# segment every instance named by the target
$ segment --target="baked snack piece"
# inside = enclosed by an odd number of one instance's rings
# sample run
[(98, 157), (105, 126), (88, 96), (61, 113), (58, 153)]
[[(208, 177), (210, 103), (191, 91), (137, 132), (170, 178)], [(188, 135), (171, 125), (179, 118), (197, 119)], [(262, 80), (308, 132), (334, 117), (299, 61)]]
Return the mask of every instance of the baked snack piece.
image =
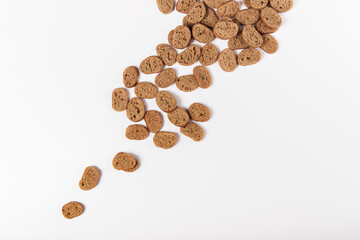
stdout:
[(189, 137), (195, 141), (198, 142), (202, 140), (204, 135), (203, 129), (197, 124), (192, 122), (189, 122), (188, 124), (183, 127), (180, 128), (180, 132), (186, 136)]
[(246, 66), (255, 64), (260, 61), (261, 57), (261, 54), (257, 49), (251, 48), (247, 49), (245, 49), (239, 53), (238, 58), (238, 64), (242, 66)]
[(263, 44), (261, 45), (261, 49), (265, 51), (266, 53), (273, 54), (278, 50), (278, 43), (276, 39), (271, 35), (263, 35)]
[(209, 27), (212, 28), (214, 27), (216, 23), (219, 19), (219, 18), (216, 13), (214, 9), (210, 7), (206, 7), (206, 14), (204, 18), (200, 23)]
[(218, 7), (217, 12), (217, 14), (220, 18), (229, 17), (231, 18), (235, 16), (235, 15), (239, 10), (239, 8), (240, 6), (238, 1), (229, 1), (225, 3)]
[(195, 103), (191, 104), (188, 110), (189, 114), (191, 119), (198, 122), (205, 122), (209, 120), (211, 114), (209, 109), (205, 105), (198, 103)]
[(167, 149), (169, 149), (173, 147), (177, 142), (177, 137), (175, 133), (169, 132), (159, 132), (154, 135), (153, 141), (155, 145), (156, 146), (160, 148)]
[(239, 34), (235, 37), (228, 40), (228, 48), (232, 50), (244, 49), (249, 47), (249, 45), (244, 42), (241, 36), (241, 33)]
[(175, 3), (174, 5), (174, 0), (156, 0), (158, 8), (159, 9), (161, 13), (166, 14), (167, 14), (171, 13), (174, 9)]
[(128, 172), (132, 172), (136, 170), (137, 169), (139, 165), (138, 161), (135, 157), (128, 153), (120, 152), (114, 158), (112, 162), (113, 166), (116, 170), (122, 170)]
[(196, 23), (192, 28), (192, 34), (195, 40), (202, 43), (209, 43), (214, 40), (215, 36), (212, 30), (206, 26), (200, 23)]
[(199, 57), (200, 57), (201, 51), (200, 47), (196, 45), (190, 45), (189, 47), (179, 54), (178, 53), (177, 60), (177, 61), (180, 65), (187, 66), (193, 65), (194, 63), (198, 61)]
[(137, 122), (141, 121), (144, 117), (145, 113), (145, 105), (141, 98), (137, 97), (133, 97), (129, 102), (126, 111), (127, 116), (130, 121)]
[(199, 87), (205, 89), (211, 86), (212, 80), (210, 72), (203, 66), (195, 66), (193, 70), (193, 75), (195, 78), (197, 82)]
[(149, 132), (147, 128), (142, 125), (136, 124), (135, 124), (127, 127), (125, 135), (128, 139), (133, 140), (143, 140), (147, 138), (149, 134)]
[(268, 27), (273, 29), (277, 29), (281, 26), (282, 22), (282, 20), (278, 12), (273, 9), (274, 8), (269, 7), (265, 7), (265, 8), (261, 10), (260, 17), (263, 23)]
[(260, 17), (260, 13), (259, 10), (253, 9), (246, 9), (238, 11), (235, 15), (236, 20), (241, 24), (246, 25), (251, 25), (256, 24)]
[(256, 30), (254, 26), (250, 25), (246, 25), (243, 29), (241, 35), (242, 38), (245, 43), (251, 47), (252, 47), (256, 48), (261, 46), (263, 42), (263, 40), (261, 34)]
[(237, 65), (236, 56), (234, 52), (230, 49), (226, 48), (228, 49), (224, 49), (219, 55), (218, 62), (220, 66), (223, 70), (227, 72), (231, 72), (234, 71)]
[(62, 207), (62, 213), (65, 218), (70, 219), (80, 216), (84, 211), (84, 207), (81, 203), (73, 201), (66, 204)]
[(243, 0), (244, 5), (248, 8), (251, 8), (250, 4), (250, 0)]
[(186, 125), (189, 122), (190, 118), (188, 113), (187, 112), (187, 111), (180, 107), (176, 107), (175, 110), (167, 114), (167, 116), (170, 122), (176, 126), (178, 127), (182, 127)]
[(249, 6), (250, 4), (251, 8), (256, 9), (261, 9), (267, 6), (268, 4), (268, 0), (249, 0)]
[(166, 112), (170, 112), (174, 110), (177, 106), (177, 102), (174, 96), (170, 93), (166, 91), (161, 91), (157, 94), (156, 98), (156, 102), (158, 106), (162, 111)]
[(133, 66), (130, 66), (126, 68), (123, 73), (123, 82), (125, 86), (125, 87), (130, 88), (134, 87), (137, 83), (139, 76), (139, 72), (137, 68)]
[(173, 46), (172, 42), (172, 38), (174, 31), (175, 30), (171, 30), (168, 35), (168, 43), (172, 46)]
[(191, 29), (192, 28), (194, 24), (190, 23), (188, 20), (188, 16), (187, 15), (185, 16), (184, 17), (182, 21), (182, 24), (190, 28), (188, 29)]
[(220, 19), (215, 25), (213, 30), (216, 37), (225, 40), (232, 38), (236, 36), (239, 30), (239, 25), (229, 18), (222, 18), (224, 19)]
[(229, 1), (230, 0), (204, 0), (205, 4), (210, 7), (213, 8), (217, 8), (221, 6), (223, 4)]
[(152, 110), (146, 112), (144, 119), (147, 127), (150, 132), (155, 133), (159, 132), (162, 129), (163, 125), (163, 120), (161, 115), (158, 111)]
[(171, 46), (167, 44), (159, 44), (156, 48), (156, 52), (157, 54), (162, 60), (165, 65), (172, 66), (176, 61), (177, 53), (175, 49)]
[(116, 111), (122, 111), (126, 110), (129, 99), (128, 98), (128, 94), (125, 88), (116, 88), (112, 93), (112, 108)]
[(178, 0), (176, 6), (176, 10), (181, 13), (188, 13), (193, 7), (197, 0)]
[(79, 182), (79, 187), (83, 190), (90, 190), (96, 186), (100, 177), (100, 173), (98, 169), (96, 167), (90, 166), (85, 169), (85, 170), (80, 181)]
[(260, 19), (256, 24), (256, 28), (258, 31), (259, 32), (263, 34), (267, 34), (276, 32), (279, 29), (274, 29), (267, 27)]
[(173, 30), (172, 35), (170, 31), (169, 36), (169, 42), (173, 47), (178, 49), (182, 49), (186, 48), (189, 44), (191, 40), (191, 33), (190, 29), (186, 26), (182, 25), (180, 25)]
[(143, 60), (140, 65), (140, 71), (145, 74), (147, 74), (158, 73), (162, 71), (164, 67), (164, 64), (160, 57), (156, 56), (150, 56)]
[(270, 6), (276, 10), (276, 11), (281, 12), (286, 12), (290, 10), (293, 6), (293, 0), (270, 0)]
[(165, 69), (161, 72), (155, 77), (155, 84), (160, 88), (166, 88), (170, 86), (175, 82), (176, 78), (176, 73), (175, 69), (171, 68), (166, 68), (168, 69)]
[(136, 96), (141, 98), (150, 99), (155, 98), (158, 92), (158, 90), (156, 86), (149, 82), (141, 82), (137, 84), (134, 91)]
[(195, 90), (198, 86), (198, 84), (194, 76), (192, 75), (187, 75), (183, 76), (180, 76), (176, 81), (176, 87), (180, 90), (184, 92), (190, 92)]
[(187, 21), (192, 24), (195, 24), (201, 22), (204, 18), (206, 14), (206, 7), (203, 2), (196, 2), (193, 7), (189, 12), (187, 15)]
[(200, 56), (199, 61), (202, 65), (207, 66), (214, 64), (217, 60), (219, 54), (219, 50), (216, 47), (216, 46), (210, 43), (207, 43), (202, 49)]

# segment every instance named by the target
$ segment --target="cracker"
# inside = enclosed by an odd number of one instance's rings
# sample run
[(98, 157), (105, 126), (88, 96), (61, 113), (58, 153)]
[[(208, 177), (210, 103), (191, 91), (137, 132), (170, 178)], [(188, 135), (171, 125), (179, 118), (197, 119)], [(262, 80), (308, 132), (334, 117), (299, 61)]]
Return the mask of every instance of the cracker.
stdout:
[(268, 0), (249, 0), (249, 6), (250, 4), (251, 8), (256, 9), (261, 9), (267, 6), (268, 4)]
[(261, 10), (260, 17), (263, 23), (268, 27), (274, 29), (278, 29), (281, 25), (282, 24), (282, 20), (278, 12), (272, 8), (270, 7), (265, 7), (265, 8)]
[(293, 6), (293, 0), (270, 0), (270, 6), (276, 10), (277, 11), (282, 13), (285, 12), (289, 11)]
[(174, 9), (175, 3), (174, 5), (174, 0), (156, 0), (159, 11), (164, 14), (167, 14), (171, 13)]
[(174, 29), (172, 35), (170, 31), (170, 36), (171, 34), (169, 42), (173, 47), (178, 49), (182, 49), (186, 48), (189, 44), (191, 40), (191, 32), (190, 30), (187, 26), (181, 25)]
[(140, 71), (145, 74), (147, 74), (158, 73), (162, 71), (164, 67), (164, 64), (160, 57), (156, 56), (150, 56), (143, 60), (140, 65)]
[(149, 134), (149, 132), (147, 128), (145, 126), (137, 124), (135, 124), (127, 127), (125, 135), (128, 139), (133, 140), (143, 140), (147, 138)]
[(193, 70), (193, 75), (195, 78), (197, 82), (199, 87), (205, 89), (209, 87), (210, 87), (211, 83), (212, 83), (212, 79), (209, 71), (203, 66), (195, 66)]
[(198, 61), (199, 57), (200, 57), (201, 51), (200, 47), (196, 45), (191, 45), (187, 48), (177, 56), (177, 61), (180, 65), (187, 66), (193, 65), (194, 63)]
[(195, 24), (190, 23), (188, 20), (188, 16), (187, 15), (185, 16), (184, 17), (182, 21), (182, 24), (186, 26), (191, 30), (194, 25)]
[(171, 66), (176, 63), (177, 52), (173, 47), (167, 44), (159, 44), (156, 48), (157, 55), (160, 57), (165, 65)]
[(120, 152), (114, 158), (112, 162), (113, 167), (117, 170), (131, 170), (135, 168), (138, 163), (137, 159), (135, 157), (128, 153)]
[(211, 114), (209, 109), (205, 105), (198, 103), (194, 103), (192, 104), (191, 104), (188, 111), (191, 119), (198, 122), (205, 122), (209, 120)]
[(223, 70), (227, 72), (231, 72), (234, 71), (237, 65), (236, 56), (234, 52), (230, 49), (226, 48), (228, 49), (224, 49), (219, 55), (218, 61), (219, 65)]
[(133, 97), (135, 98), (130, 99), (126, 112), (127, 116), (130, 121), (137, 122), (141, 121), (144, 117), (145, 113), (145, 105), (141, 98), (137, 97)]
[(62, 207), (62, 213), (65, 218), (70, 219), (80, 216), (84, 211), (84, 207), (81, 203), (73, 201), (66, 204)]
[(153, 110), (151, 110), (146, 112), (144, 119), (147, 127), (150, 132), (155, 133), (159, 132), (162, 129), (163, 125), (163, 120), (161, 115), (160, 112)]
[(253, 9), (246, 9), (238, 11), (235, 15), (236, 20), (241, 24), (246, 25), (251, 25), (256, 24), (260, 17), (260, 13), (259, 10)]
[(123, 82), (125, 86), (125, 87), (130, 88), (134, 87), (137, 84), (139, 76), (139, 71), (136, 67), (132, 66), (130, 66), (126, 68), (123, 73)]
[(238, 1), (230, 1), (228, 2), (227, 2), (218, 7), (217, 12), (217, 14), (220, 18), (229, 17), (231, 18), (235, 16), (235, 15), (239, 10), (240, 5)]
[(195, 141), (198, 142), (202, 140), (204, 135), (203, 129), (197, 124), (192, 122), (189, 122), (188, 124), (183, 127), (180, 128), (180, 132), (186, 136), (189, 137)]
[(187, 21), (192, 24), (195, 24), (201, 22), (204, 18), (206, 14), (206, 8), (203, 2), (196, 2), (193, 7), (189, 12), (187, 15)]
[(156, 146), (160, 148), (167, 149), (169, 149), (176, 145), (177, 141), (177, 137), (175, 133), (169, 132), (159, 132), (154, 135), (153, 141), (155, 145)]
[(184, 92), (190, 92), (195, 90), (198, 86), (198, 84), (194, 76), (192, 75), (187, 75), (183, 76), (180, 76), (176, 81), (176, 87), (180, 90)]
[(98, 169), (95, 167), (91, 166), (86, 168), (79, 183), (79, 187), (83, 190), (90, 190), (96, 186), (100, 177), (100, 173)]
[(216, 46), (210, 43), (207, 43), (202, 49), (200, 56), (199, 61), (202, 65), (207, 66), (214, 64), (217, 60), (219, 54), (219, 50), (216, 47)]
[(115, 111), (119, 111), (120, 112), (126, 110), (129, 99), (128, 94), (126, 89), (122, 88), (116, 88), (112, 93), (112, 107)]
[(196, 23), (192, 28), (192, 34), (195, 40), (196, 40), (201, 43), (209, 43), (214, 40), (215, 37), (213, 32), (211, 29), (204, 25), (200, 23)]
[(232, 38), (236, 36), (239, 30), (239, 25), (229, 18), (225, 18), (220, 20), (215, 24), (215, 25), (213, 30), (216, 37), (225, 40)]
[(172, 35), (173, 37), (174, 30), (171, 30), (168, 35), (168, 43), (172, 46), (173, 46), (172, 39)]
[(254, 26), (250, 25), (246, 25), (243, 29), (241, 35), (243, 41), (251, 47), (252, 47), (256, 48), (261, 46), (263, 42), (263, 40), (261, 34), (256, 30)]
[(228, 48), (232, 50), (244, 49), (249, 47), (249, 45), (244, 42), (241, 36), (241, 34), (238, 34), (237, 36), (228, 40)]
[(155, 84), (160, 88), (166, 88), (172, 85), (176, 80), (176, 73), (175, 69), (171, 68), (166, 68), (168, 69), (165, 69), (161, 72), (155, 77)]
[(187, 112), (187, 111), (180, 107), (176, 107), (176, 109), (170, 113), (167, 114), (167, 116), (170, 122), (176, 126), (178, 127), (182, 127), (186, 125), (189, 122), (190, 118), (188, 113)]
[(276, 39), (271, 35), (263, 35), (263, 44), (261, 45), (261, 49), (265, 51), (266, 53), (270, 54), (274, 54), (278, 49), (278, 43)]
[(174, 110), (177, 106), (177, 102), (174, 96), (170, 93), (166, 91), (161, 91), (157, 94), (156, 98), (156, 102), (158, 106), (162, 111), (166, 112), (170, 112)]
[(268, 27), (260, 20), (256, 23), (256, 28), (260, 33), (265, 34), (273, 33), (277, 31), (277, 29), (273, 29)]
[(149, 82), (141, 82), (137, 84), (134, 91), (136, 96), (141, 98), (150, 99), (155, 98), (158, 92), (158, 90), (156, 86)]
[(216, 13), (214, 9), (209, 7), (206, 7), (206, 14), (204, 18), (200, 23), (209, 27), (212, 28), (214, 27), (216, 23), (219, 19), (219, 18)]
[(205, 4), (210, 7), (213, 8), (217, 8), (224, 4), (225, 3), (229, 1), (230, 0), (204, 0)]
[(193, 7), (197, 0), (178, 0), (176, 6), (176, 10), (181, 13), (188, 13)]
[(246, 49), (240, 52), (238, 56), (238, 64), (242, 66), (247, 66), (255, 64), (260, 61), (261, 57), (261, 54), (257, 49), (251, 48), (247, 49)]

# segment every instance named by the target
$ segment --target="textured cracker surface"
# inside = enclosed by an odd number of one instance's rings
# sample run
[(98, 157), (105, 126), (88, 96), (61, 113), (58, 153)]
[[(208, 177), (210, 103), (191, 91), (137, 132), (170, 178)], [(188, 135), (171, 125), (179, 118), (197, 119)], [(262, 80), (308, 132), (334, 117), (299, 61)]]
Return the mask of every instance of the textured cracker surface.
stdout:
[(192, 103), (194, 104), (190, 105), (188, 112), (192, 120), (199, 122), (205, 122), (209, 120), (211, 114), (209, 109), (205, 105), (198, 103)]
[(70, 219), (80, 216), (84, 211), (84, 207), (81, 203), (72, 201), (66, 204), (62, 207), (62, 213), (65, 218)]
[(167, 149), (169, 149), (173, 147), (177, 142), (177, 137), (175, 133), (169, 132), (159, 132), (154, 135), (153, 141), (155, 145), (156, 146), (160, 148)]
[(184, 92), (189, 92), (193, 91), (198, 87), (198, 83), (193, 75), (184, 75), (186, 76), (181, 76), (177, 79), (175, 84), (178, 89)]
[(145, 113), (145, 105), (142, 99), (138, 97), (133, 97), (129, 102), (126, 111), (127, 116), (130, 121), (137, 122), (141, 121), (144, 117)]
[(236, 56), (234, 52), (230, 49), (226, 48), (228, 49), (224, 49), (219, 55), (218, 62), (220, 66), (223, 70), (227, 72), (231, 72), (234, 71), (237, 65)]
[(170, 122), (176, 126), (179, 127), (185, 126), (189, 121), (190, 119), (189, 115), (187, 112), (187, 111), (180, 107), (177, 107), (175, 110), (170, 113), (167, 114), (167, 116)]
[(219, 51), (216, 47), (216, 46), (210, 43), (208, 44), (206, 44), (202, 49), (200, 56), (199, 61), (202, 65), (207, 66), (214, 64), (217, 60), (218, 59)]
[(119, 111), (120, 112), (126, 110), (129, 99), (128, 94), (126, 89), (122, 88), (118, 88), (112, 91), (112, 107), (115, 111)]
[(125, 134), (126, 137), (131, 140), (143, 140), (148, 137), (149, 133), (148, 129), (142, 125), (136, 124), (135, 124), (127, 127)]
[(159, 111), (151, 110), (146, 112), (145, 117), (144, 119), (147, 127), (150, 132), (155, 133), (159, 132), (162, 129), (163, 125), (163, 121), (162, 116)]
[(205, 89), (211, 86), (212, 80), (211, 75), (207, 68), (206, 68), (203, 66), (195, 66), (193, 70), (193, 75), (195, 78), (197, 82), (199, 87)]
[(157, 94), (156, 98), (156, 102), (158, 106), (162, 111), (166, 112), (170, 112), (174, 110), (177, 106), (177, 102), (174, 96), (170, 93), (166, 91), (161, 91)]

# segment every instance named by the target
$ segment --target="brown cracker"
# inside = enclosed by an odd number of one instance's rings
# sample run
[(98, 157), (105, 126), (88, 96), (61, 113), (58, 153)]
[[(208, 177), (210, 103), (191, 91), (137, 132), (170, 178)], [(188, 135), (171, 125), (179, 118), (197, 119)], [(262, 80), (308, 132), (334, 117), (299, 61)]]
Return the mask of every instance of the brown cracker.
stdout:
[(274, 8), (276, 11), (281, 12), (286, 12), (290, 10), (293, 6), (293, 0), (270, 0), (270, 6)]
[(167, 44), (159, 44), (156, 48), (157, 55), (160, 57), (165, 65), (171, 66), (176, 62), (177, 52), (173, 47)]
[(255, 64), (260, 61), (261, 57), (261, 54), (257, 49), (253, 48), (248, 48), (250, 49), (246, 49), (240, 52), (238, 56), (238, 64), (242, 66), (246, 66)]
[(271, 35), (263, 35), (263, 41), (264, 39), (262, 46), (261, 44), (261, 49), (268, 53), (268, 54), (272, 54), (276, 52), (278, 49), (278, 43), (276, 39)]
[(180, 132), (186, 136), (192, 138), (193, 140), (198, 142), (202, 140), (204, 135), (203, 129), (197, 124), (192, 122), (190, 122), (185, 126), (180, 128)]
[(112, 162), (113, 166), (116, 170), (130, 170), (134, 168), (138, 163), (137, 159), (135, 157), (128, 153), (120, 152), (114, 158)]
[(270, 7), (265, 7), (265, 8), (261, 10), (260, 17), (263, 23), (268, 27), (274, 29), (278, 29), (281, 25), (282, 24), (282, 20), (278, 12), (272, 8)]
[(140, 71), (145, 74), (148, 74), (157, 73), (163, 70), (164, 64), (160, 57), (156, 56), (150, 56), (143, 60), (140, 65)]
[(176, 10), (181, 13), (188, 13), (193, 7), (197, 0), (178, 0), (176, 4)]
[(175, 110), (170, 113), (167, 114), (167, 116), (170, 122), (176, 126), (179, 127), (185, 126), (189, 121), (190, 118), (188, 113), (187, 112), (187, 111), (180, 107), (176, 107)]
[(135, 124), (127, 127), (125, 135), (128, 139), (133, 140), (143, 140), (148, 137), (149, 133), (148, 129), (145, 126), (137, 124)]
[(177, 142), (177, 137), (175, 133), (169, 132), (159, 132), (154, 135), (153, 141), (155, 145), (156, 146), (160, 148), (167, 149), (169, 149), (173, 147)]
[(221, 6), (223, 4), (229, 1), (230, 0), (204, 0), (205, 4), (210, 7), (213, 8), (217, 8)]
[(170, 34), (168, 34), (172, 36), (168, 36), (170, 37), (169, 42), (172, 46), (178, 49), (182, 49), (186, 48), (189, 44), (192, 36), (191, 37), (191, 32), (190, 30), (187, 26), (181, 25), (174, 29), (172, 35), (170, 31)]
[(190, 45), (189, 47), (182, 52), (177, 56), (177, 62), (181, 65), (185, 66), (189, 66), (193, 64), (198, 61), (199, 57), (200, 57), (201, 51), (200, 47), (196, 45)]
[(224, 40), (232, 38), (236, 36), (239, 30), (239, 25), (229, 18), (223, 18), (225, 19), (220, 19), (215, 25), (214, 29), (213, 29), (215, 36), (219, 38)]
[(177, 102), (174, 96), (170, 93), (166, 91), (161, 91), (157, 94), (156, 98), (156, 102), (158, 106), (162, 111), (166, 112), (170, 112), (174, 110), (177, 106)]
[(252, 47), (256, 48), (261, 46), (263, 42), (263, 40), (261, 34), (256, 30), (254, 26), (250, 25), (246, 25), (243, 29), (241, 35), (243, 41), (251, 47)]
[(73, 201), (66, 204), (62, 207), (62, 213), (65, 218), (70, 219), (80, 216), (84, 211), (84, 207), (81, 203)]
[(137, 97), (134, 97), (129, 101), (128, 106), (126, 112), (127, 116), (130, 121), (137, 122), (141, 121), (144, 117), (145, 113), (145, 105), (141, 98)]
[(191, 30), (194, 24), (190, 23), (188, 20), (188, 16), (187, 15), (185, 16), (184, 17), (182, 21), (182, 24), (186, 26)]
[(209, 27), (212, 28), (214, 27), (216, 23), (219, 19), (219, 18), (216, 13), (214, 9), (209, 7), (206, 7), (206, 14), (204, 18), (200, 23)]
[(137, 84), (134, 91), (136, 96), (141, 98), (150, 99), (155, 98), (158, 92), (158, 90), (156, 86), (149, 82), (141, 82)]
[(112, 108), (116, 111), (122, 111), (126, 110), (129, 99), (128, 98), (128, 94), (126, 89), (122, 88), (116, 88), (112, 93)]
[(137, 83), (139, 76), (139, 71), (136, 67), (132, 66), (130, 66), (126, 68), (123, 73), (123, 82), (125, 86), (125, 87), (130, 88), (134, 87)]
[(205, 122), (209, 120), (211, 114), (209, 109), (205, 105), (198, 103), (195, 103), (191, 104), (188, 111), (190, 116), (192, 120), (199, 122)]
[(215, 37), (213, 32), (211, 29), (204, 25), (200, 23), (196, 23), (192, 28), (192, 34), (195, 40), (202, 43), (209, 43), (214, 40)]
[(251, 8), (256, 9), (261, 9), (267, 6), (268, 4), (268, 0), (250, 0), (249, 2), (249, 6), (250, 4)]
[(171, 13), (174, 9), (175, 3), (174, 5), (174, 0), (156, 0), (159, 11), (164, 14), (167, 14)]
[(244, 42), (241, 36), (241, 34), (238, 34), (237, 36), (228, 40), (228, 45), (229, 49), (233, 50), (244, 49), (249, 47), (249, 45)]
[(168, 35), (168, 43), (172, 46), (173, 46), (172, 39), (173, 34), (175, 30), (171, 30)]
[(236, 56), (234, 52), (230, 49), (226, 48), (228, 49), (224, 49), (219, 55), (218, 62), (220, 66), (223, 70), (227, 72), (231, 72), (234, 71), (237, 65)]
[(256, 24), (256, 28), (260, 33), (265, 34), (273, 33), (277, 31), (279, 29), (274, 29), (267, 27), (260, 19)]
[(144, 119), (147, 127), (150, 132), (154, 133), (158, 132), (162, 129), (163, 125), (163, 120), (161, 115), (158, 111), (152, 110), (146, 112)]
[(245, 9), (237, 12), (235, 16), (236, 20), (241, 24), (246, 25), (251, 25), (256, 24), (260, 17), (260, 13), (259, 10), (253, 9)]
[(122, 171), (129, 172), (133, 172), (137, 170), (139, 168), (140, 164), (137, 160), (137, 163), (134, 168), (125, 170)]
[(203, 66), (195, 66), (193, 70), (193, 74), (197, 82), (199, 87), (205, 89), (209, 87), (210, 87), (211, 83), (212, 83), (212, 79), (209, 71)]
[(175, 69), (171, 68), (166, 68), (168, 69), (165, 69), (161, 72), (155, 77), (155, 84), (160, 88), (166, 88), (170, 86), (175, 82), (176, 78), (176, 73)]
[(85, 169), (81, 179), (79, 183), (79, 187), (83, 190), (90, 190), (96, 186), (100, 177), (100, 173), (98, 169), (96, 167), (90, 166)]
[(194, 76), (192, 75), (187, 75), (183, 76), (180, 76), (176, 81), (176, 87), (180, 90), (184, 92), (190, 92), (195, 90), (198, 86), (198, 84)]
[(189, 12), (187, 15), (187, 21), (192, 24), (195, 24), (201, 22), (204, 18), (206, 14), (206, 8), (203, 2), (196, 2), (193, 7)]
[(202, 49), (199, 61), (202, 65), (207, 66), (214, 64), (217, 60), (219, 54), (219, 50), (216, 47), (216, 46), (210, 43), (208, 44), (206, 44)]
[(217, 14), (220, 18), (229, 17), (231, 18), (235, 16), (235, 15), (239, 10), (240, 5), (238, 1), (230, 1), (228, 2), (227, 2), (218, 7), (217, 12)]

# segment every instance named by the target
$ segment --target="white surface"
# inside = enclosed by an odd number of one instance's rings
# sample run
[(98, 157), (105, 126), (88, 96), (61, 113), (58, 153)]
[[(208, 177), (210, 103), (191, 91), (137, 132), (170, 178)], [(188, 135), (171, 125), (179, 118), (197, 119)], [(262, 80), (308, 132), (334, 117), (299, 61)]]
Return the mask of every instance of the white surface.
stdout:
[[(275, 35), (281, 47), (275, 55), (265, 55), (259, 64), (248, 68), (238, 67), (234, 73), (223, 73), (217, 64), (210, 67), (214, 84), (207, 90), (197, 90), (192, 93), (181, 93), (174, 87), (170, 89), (178, 98), (181, 106), (186, 107), (196, 101), (208, 105), (213, 113), (211, 121), (202, 125), (207, 132), (204, 141), (198, 144), (179, 134), (179, 142), (173, 150), (166, 151), (153, 147), (152, 136), (142, 142), (131, 142), (125, 139), (124, 132), (129, 122), (124, 113), (115, 113), (111, 107), (111, 93), (114, 88), (122, 86), (122, 70), (129, 65), (138, 65), (142, 59), (155, 53), (155, 45), (167, 41), (167, 33), (182, 21), (179, 13), (163, 16), (157, 9), (155, 1), (86, 0), (0, 0), (0, 202), (0, 239), (102, 239), (213, 240), (226, 239), (263, 240), (360, 239), (360, 176), (359, 172), (360, 116), (360, 97), (358, 31), (359, 1), (349, 0), (346, 8), (338, 5), (338, 1), (324, 1), (297, 0), (291, 12), (282, 15), (284, 24)], [(141, 160), (141, 169), (131, 174), (115, 171), (112, 167), (112, 159), (119, 150), (134, 153)], [(99, 185), (91, 191), (83, 192), (77, 186), (85, 166), (96, 165), (103, 171)], [(84, 203), (86, 210), (80, 218), (65, 220), (61, 213), (61, 206), (72, 199)], [(193, 68), (178, 68), (178, 74), (190, 74)], [(141, 76), (142, 81), (153, 81), (154, 76)], [(164, 130), (178, 131), (167, 122)], [(216, 45), (222, 48), (226, 46), (225, 41), (215, 41)], [(157, 109), (152, 100), (147, 102), (149, 108)]]

